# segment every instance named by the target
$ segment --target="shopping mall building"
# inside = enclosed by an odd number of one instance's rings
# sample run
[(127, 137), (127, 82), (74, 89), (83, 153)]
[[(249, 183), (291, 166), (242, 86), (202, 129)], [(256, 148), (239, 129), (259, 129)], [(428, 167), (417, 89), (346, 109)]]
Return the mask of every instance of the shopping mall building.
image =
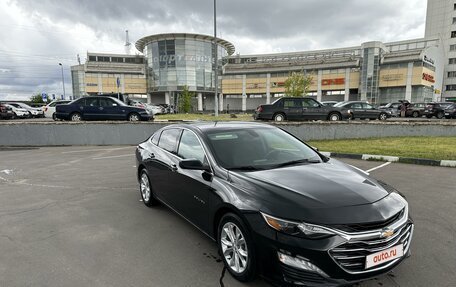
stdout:
[[(320, 101), (366, 100), (377, 104), (405, 99), (412, 102), (432, 101), (444, 99), (441, 93), (444, 58), (442, 46), (438, 38), (426, 38), (389, 43), (375, 42), (367, 42), (355, 47), (299, 52), (252, 55), (236, 55), (234, 45), (228, 41), (217, 38), (219, 82), (219, 110), (246, 111), (255, 109), (258, 105), (272, 102), (275, 98), (284, 96), (285, 88), (284, 83), (291, 72), (302, 72), (313, 78), (308, 95)], [(117, 55), (97, 53), (88, 53), (86, 63), (72, 67), (73, 93), (75, 97), (97, 94), (120, 93), (134, 97), (144, 97), (148, 102), (176, 105), (179, 94), (185, 86), (195, 93), (195, 110), (202, 111), (214, 110), (215, 62), (214, 38), (206, 35), (179, 33), (146, 36), (135, 43), (140, 55)]]

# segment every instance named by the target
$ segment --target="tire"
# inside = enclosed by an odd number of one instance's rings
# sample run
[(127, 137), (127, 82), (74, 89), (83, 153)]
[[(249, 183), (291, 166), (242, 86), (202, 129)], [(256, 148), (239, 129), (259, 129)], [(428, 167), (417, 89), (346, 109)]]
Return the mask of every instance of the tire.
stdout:
[(442, 119), (444, 117), (444, 113), (440, 111), (440, 112), (437, 113), (436, 116), (437, 119)]
[(55, 113), (52, 114), (52, 118), (54, 121), (58, 121), (57, 120)]
[(418, 111), (414, 111), (412, 114), (413, 119), (414, 118), (418, 118), (419, 116), (419, 112)]
[(73, 121), (78, 122), (76, 121), (81, 121), (82, 119), (81, 114), (77, 112), (73, 113), (70, 116), (70, 120)]
[(150, 180), (148, 175), (145, 169), (140, 170), (139, 183), (139, 191), (143, 202), (147, 207), (151, 207), (156, 205), (158, 204), (158, 200), (154, 197), (150, 184)]
[(128, 120), (130, 121), (137, 122), (135, 121), (140, 121), (140, 117), (139, 114), (135, 113), (130, 113), (128, 116)]
[(383, 121), (387, 120), (388, 116), (386, 113), (380, 113), (378, 117), (379, 120)]
[[(242, 282), (247, 282), (253, 280), (256, 275), (256, 261), (253, 241), (249, 230), (240, 217), (232, 213), (226, 213), (221, 219), (218, 227), (217, 240), (220, 255), (226, 268), (235, 279)], [(232, 242), (233, 237), (228, 234), (234, 235), (235, 239), (234, 244), (237, 247), (234, 249), (228, 245)], [(231, 260), (237, 261), (237, 265)], [(245, 263), (242, 263), (242, 259), (245, 259)]]
[(341, 119), (341, 115), (339, 113), (335, 112), (334, 112), (330, 114), (329, 113), (328, 120), (331, 121), (340, 121)]
[(273, 116), (273, 120), (277, 122), (285, 121), (286, 119), (285, 115), (282, 113), (278, 113)]
[(16, 119), (17, 117), (17, 115), (14, 111), (13, 114), (11, 118), (12, 119)]

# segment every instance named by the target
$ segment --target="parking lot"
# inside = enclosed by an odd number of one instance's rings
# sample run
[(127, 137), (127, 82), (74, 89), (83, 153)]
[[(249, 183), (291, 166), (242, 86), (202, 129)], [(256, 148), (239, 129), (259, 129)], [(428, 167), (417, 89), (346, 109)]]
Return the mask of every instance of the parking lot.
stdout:
[[(170, 210), (162, 206), (150, 209), (141, 202), (135, 175), (134, 146), (92, 146), (81, 147), (0, 148), (0, 286), (269, 286), (261, 278), (247, 285), (236, 282), (228, 273), (224, 274), (215, 243)], [(358, 285), (361, 286), (456, 286), (456, 274), (454, 270), (456, 263), (456, 169), (392, 163), (377, 169), (383, 162), (343, 160), (364, 170), (374, 169), (370, 175), (391, 184), (407, 197), (416, 226), (412, 246), (412, 257), (407, 260), (392, 273)]]

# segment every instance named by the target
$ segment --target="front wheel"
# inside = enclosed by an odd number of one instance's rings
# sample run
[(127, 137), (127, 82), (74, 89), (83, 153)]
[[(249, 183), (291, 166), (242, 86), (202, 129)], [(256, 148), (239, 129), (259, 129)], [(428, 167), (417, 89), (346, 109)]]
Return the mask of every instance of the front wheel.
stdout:
[(340, 121), (341, 117), (339, 113), (331, 113), (329, 116), (329, 121)]
[(444, 117), (444, 113), (442, 112), (438, 112), (436, 116), (438, 119), (442, 119)]
[(133, 121), (135, 122), (140, 120), (140, 118), (138, 114), (136, 113), (131, 113), (128, 118), (129, 121)]
[(412, 114), (413, 119), (414, 118), (418, 118), (419, 116), (419, 112), (418, 111), (414, 111)]
[(383, 121), (387, 120), (388, 117), (386, 113), (381, 113), (378, 118), (378, 119)]
[(222, 218), (218, 227), (218, 243), (219, 251), (222, 257), (225, 266), (234, 278), (242, 282), (247, 282), (253, 280), (256, 274), (255, 265), (256, 265), (255, 258), (255, 253), (253, 243), (248, 229), (240, 217), (232, 213), (227, 213)]
[(55, 121), (57, 121), (57, 118), (55, 113), (52, 114), (52, 119)]

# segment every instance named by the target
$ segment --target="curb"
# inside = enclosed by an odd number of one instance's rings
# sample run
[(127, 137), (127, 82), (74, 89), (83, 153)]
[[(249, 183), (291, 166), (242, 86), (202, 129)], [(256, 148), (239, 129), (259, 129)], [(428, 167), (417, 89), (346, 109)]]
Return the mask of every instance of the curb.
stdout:
[(343, 158), (363, 160), (372, 160), (390, 162), (395, 162), (413, 164), (420, 165), (435, 166), (448, 167), (452, 167), (456, 168), (456, 160), (438, 160), (426, 159), (403, 157), (389, 156), (381, 155), (359, 154), (334, 153), (331, 152), (319, 152), (322, 154), (329, 157)]

